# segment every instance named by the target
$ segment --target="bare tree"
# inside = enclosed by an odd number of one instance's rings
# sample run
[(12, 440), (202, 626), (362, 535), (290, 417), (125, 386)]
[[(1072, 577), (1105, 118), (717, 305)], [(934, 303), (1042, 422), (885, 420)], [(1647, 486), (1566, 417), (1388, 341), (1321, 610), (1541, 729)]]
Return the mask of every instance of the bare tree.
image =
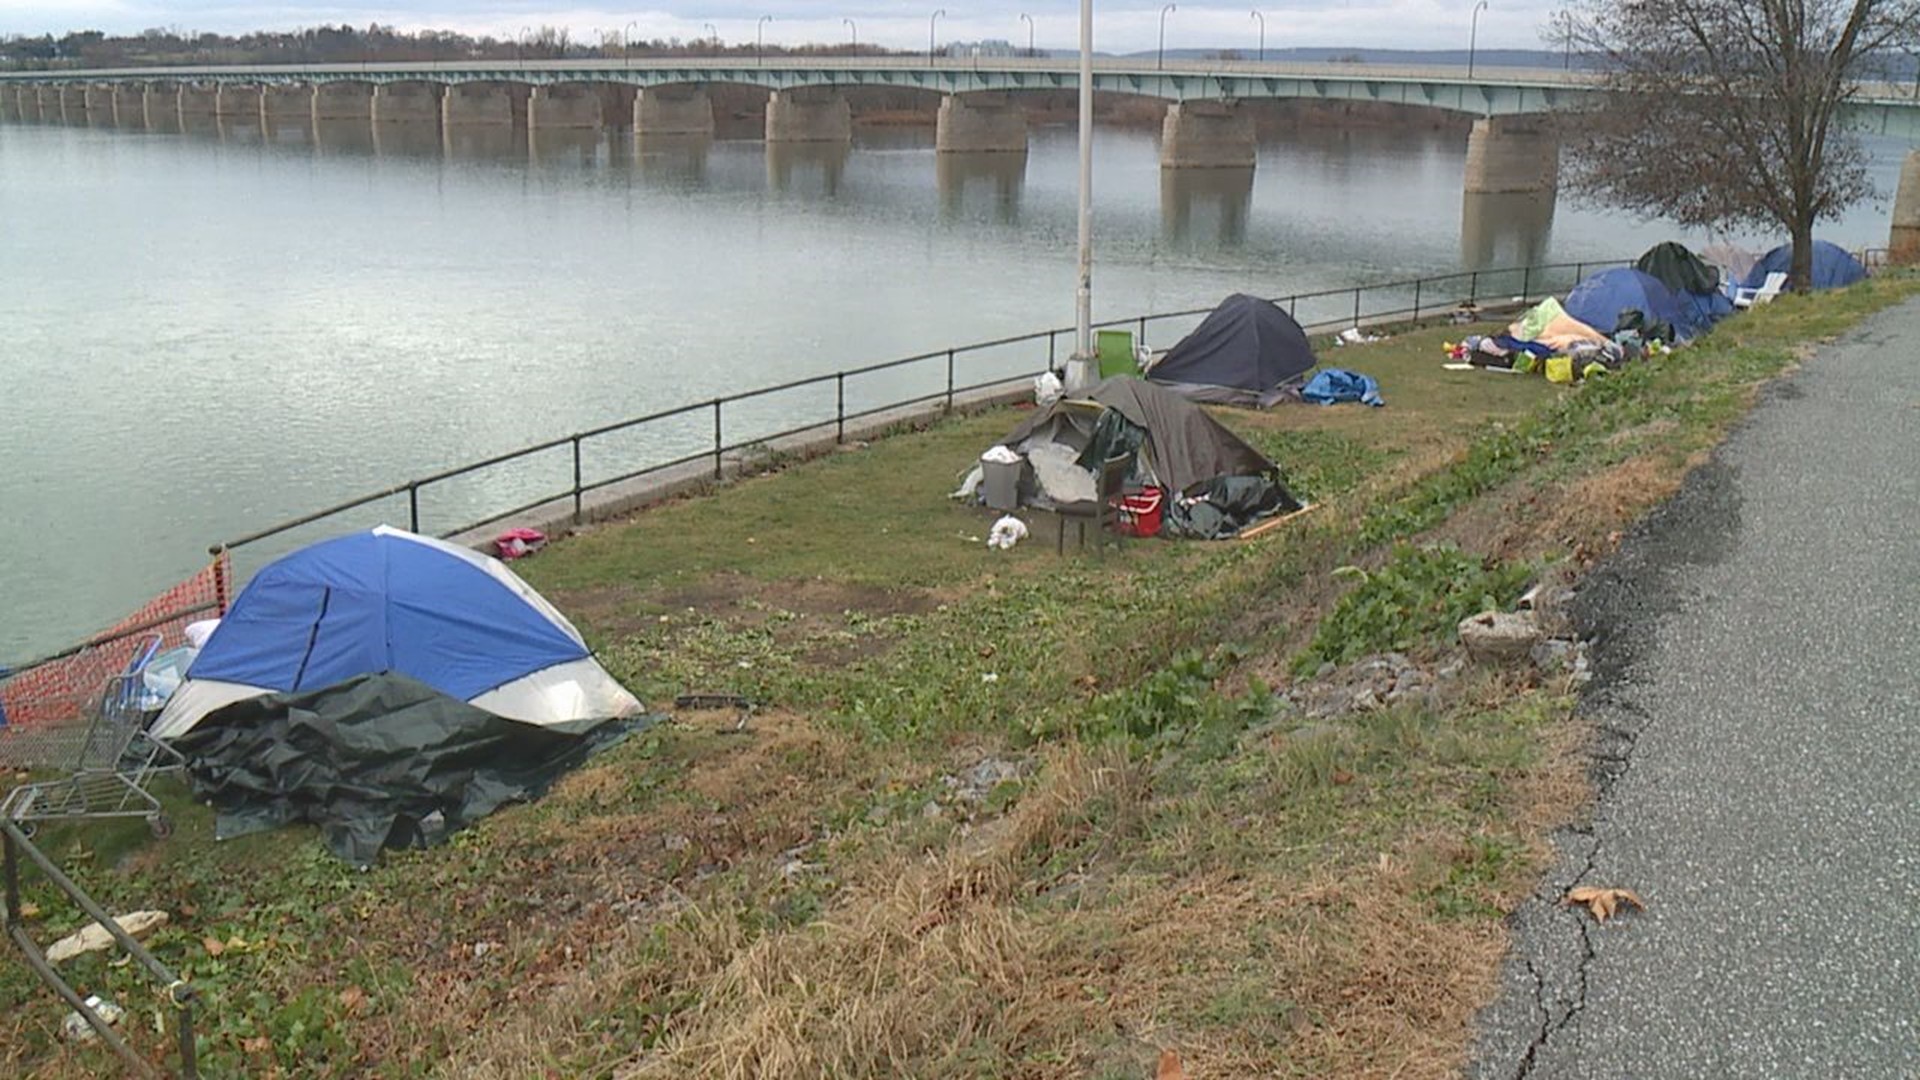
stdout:
[(1865, 172), (1866, 155), (1844, 114), (1863, 83), (1886, 77), (1889, 63), (1910, 48), (1920, 21), (1920, 0), (1589, 0), (1571, 17), (1574, 46), (1604, 62), (1604, 93), (1596, 107), (1569, 115), (1564, 132), (1565, 180), (1573, 193), (1650, 216), (1668, 216), (1686, 225), (1782, 227), (1792, 238), (1791, 283), (1803, 291), (1810, 283), (1813, 227), (1875, 192)]

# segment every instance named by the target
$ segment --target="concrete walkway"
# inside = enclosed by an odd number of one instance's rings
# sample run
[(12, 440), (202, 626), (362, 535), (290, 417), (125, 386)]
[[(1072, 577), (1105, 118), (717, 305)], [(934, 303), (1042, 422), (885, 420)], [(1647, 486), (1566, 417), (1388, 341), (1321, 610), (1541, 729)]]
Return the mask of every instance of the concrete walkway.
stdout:
[[(1875, 317), (1772, 389), (1746, 426), (1587, 583), (1578, 608), (1583, 630), (1596, 639), (1598, 675), (1584, 706), (1603, 733), (1595, 766), (1602, 788), (1592, 827), (1558, 837), (1562, 861), (1519, 913), (1501, 998), (1482, 1015), (1479, 1049), (1468, 1075), (1478, 1078), (1920, 1078), (1920, 300)], [(1632, 887), (1649, 906), (1601, 926), (1557, 903), (1572, 884)]]

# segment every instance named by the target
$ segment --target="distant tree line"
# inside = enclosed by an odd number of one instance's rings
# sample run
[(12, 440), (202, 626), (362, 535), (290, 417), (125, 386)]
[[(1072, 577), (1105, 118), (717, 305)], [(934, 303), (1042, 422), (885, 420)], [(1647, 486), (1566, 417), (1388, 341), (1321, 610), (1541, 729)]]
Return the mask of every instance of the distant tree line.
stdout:
[(575, 40), (568, 29), (543, 26), (511, 39), (429, 30), (406, 32), (375, 23), (363, 29), (346, 25), (314, 27), (282, 32), (255, 32), (234, 36), (155, 27), (132, 36), (111, 36), (93, 29), (56, 36), (0, 36), (0, 64), (13, 69), (40, 69), (223, 64), (300, 64), (485, 60), (528, 60), (737, 55), (884, 55), (892, 50), (864, 44), (781, 46), (769, 44), (760, 51), (753, 42), (725, 44), (716, 39), (624, 39), (622, 30), (606, 30), (591, 41)]

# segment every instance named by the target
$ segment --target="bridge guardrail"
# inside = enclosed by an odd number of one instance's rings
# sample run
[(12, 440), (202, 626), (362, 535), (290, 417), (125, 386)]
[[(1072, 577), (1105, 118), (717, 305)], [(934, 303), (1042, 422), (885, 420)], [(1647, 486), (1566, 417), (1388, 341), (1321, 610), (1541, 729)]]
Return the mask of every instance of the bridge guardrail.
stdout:
[[(1074, 327), (1060, 327), (946, 348), (694, 402), (582, 430), (403, 481), (210, 546), (210, 552), (235, 551), (384, 502), (405, 499), (407, 528), (416, 533), (433, 524), (421, 495), (456, 480), (549, 455), (563, 458), (559, 480), (515, 485), (536, 495), (434, 533), (450, 538), (546, 505), (571, 500), (574, 523), (583, 521), (586, 496), (609, 487), (709, 462), (713, 479), (724, 479), (727, 456), (831, 427), (836, 442), (844, 442), (849, 423), (936, 401), (947, 412), (963, 397), (1061, 368), (1071, 349)], [(1435, 275), (1280, 296), (1272, 299), (1312, 332), (1402, 319), (1410, 321), (1491, 299), (1533, 298), (1580, 280), (1588, 270), (1627, 264), (1627, 260), (1566, 262)], [(740, 407), (798, 390), (833, 390), (833, 408), (805, 414), (799, 423), (783, 409), (773, 428), (755, 427)], [(679, 429), (655, 441), (656, 456), (629, 457), (590, 476), (588, 453), (617, 436), (671, 426)], [(1211, 307), (1137, 315), (1095, 322), (1095, 329), (1132, 329), (1143, 343), (1150, 330), (1204, 317)], [(862, 403), (848, 394), (863, 381), (911, 372), (920, 376), (918, 391)], [(1007, 349), (1032, 349), (1027, 366), (1007, 365)], [(711, 431), (694, 447), (687, 432), (691, 421)], [(729, 409), (751, 429), (729, 435)], [(963, 371), (963, 362), (982, 357), (980, 367)]]

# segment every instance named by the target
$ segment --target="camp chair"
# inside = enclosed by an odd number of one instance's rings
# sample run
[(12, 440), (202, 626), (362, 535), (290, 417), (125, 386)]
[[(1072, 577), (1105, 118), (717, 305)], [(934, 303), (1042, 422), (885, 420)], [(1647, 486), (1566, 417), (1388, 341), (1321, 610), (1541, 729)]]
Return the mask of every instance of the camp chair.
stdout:
[(1096, 525), (1096, 544), (1105, 544), (1111, 537), (1112, 543), (1119, 543), (1119, 502), (1132, 471), (1133, 459), (1129, 454), (1105, 460), (1096, 475), (1095, 498), (1089, 502), (1060, 506), (1056, 512), (1058, 525), (1057, 554), (1064, 555), (1064, 538), (1066, 525), (1070, 517), (1076, 523), (1080, 547), (1084, 548), (1086, 543), (1086, 525), (1090, 521)]
[(1100, 377), (1104, 379), (1120, 375), (1135, 375), (1138, 371), (1138, 363), (1134, 352), (1132, 335), (1129, 331), (1101, 330), (1096, 332), (1096, 354)]
[(1769, 302), (1781, 292), (1787, 281), (1788, 274), (1781, 272), (1770, 272), (1759, 288), (1736, 287), (1732, 299), (1733, 305), (1737, 308), (1747, 308)]

